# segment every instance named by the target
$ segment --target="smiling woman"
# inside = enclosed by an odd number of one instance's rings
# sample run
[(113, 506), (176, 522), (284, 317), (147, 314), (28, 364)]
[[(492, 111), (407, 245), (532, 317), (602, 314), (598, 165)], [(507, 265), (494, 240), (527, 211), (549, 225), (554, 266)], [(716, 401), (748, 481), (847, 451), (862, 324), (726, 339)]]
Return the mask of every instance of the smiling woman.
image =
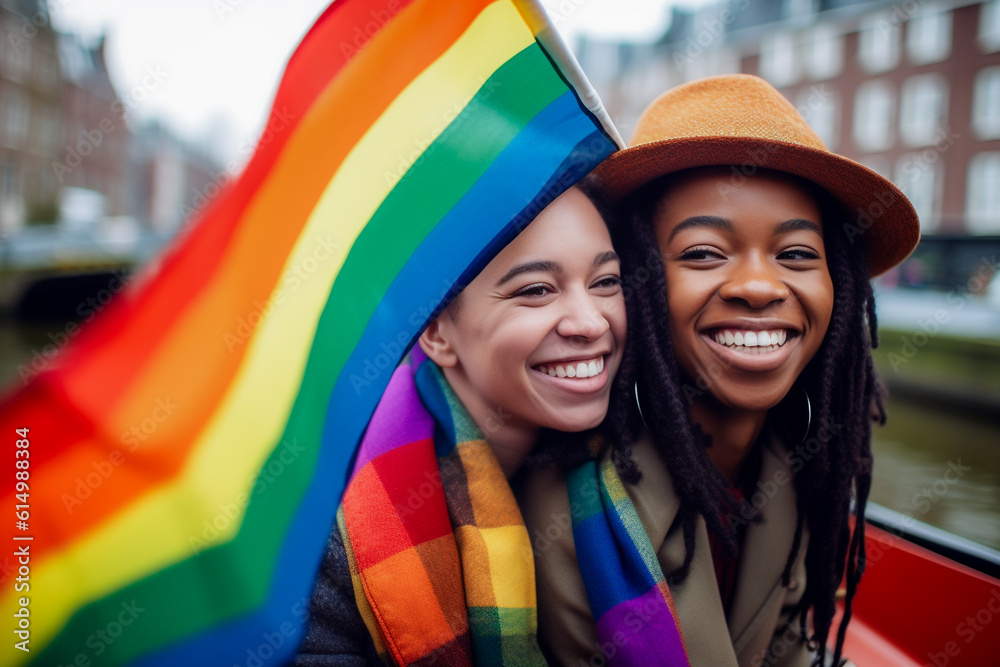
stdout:
[[(871, 478), (871, 420), (884, 418), (869, 348), (878, 342), (870, 277), (890, 268), (910, 254), (919, 237), (917, 216), (896, 186), (862, 166), (829, 152), (794, 108), (773, 87), (757, 77), (736, 74), (693, 82), (664, 93), (641, 117), (631, 147), (613, 155), (595, 171), (605, 193), (621, 205), (621, 223), (613, 226), (626, 284), (630, 336), (613, 396), (607, 427), (615, 442), (600, 458), (613, 464), (627, 484), (617, 497), (628, 496), (649, 539), (649, 555), (665, 572), (691, 665), (733, 666), (839, 664), (853, 597), (864, 568), (864, 511)], [(575, 473), (549, 469), (532, 475), (521, 501), (531, 534), (545, 536), (545, 548), (536, 540), (542, 648), (564, 665), (593, 660), (596, 647), (611, 664), (643, 664), (619, 660), (625, 646), (659, 640), (649, 632), (650, 617), (639, 615), (611, 634), (607, 616), (591, 615), (597, 593), (588, 574), (601, 569), (592, 531), (578, 517), (572, 501)], [(846, 568), (845, 621), (831, 639), (836, 598)], [(573, 532), (549, 536), (552, 517), (573, 514)], [(882, 214), (856, 222), (846, 213), (876, 206)], [(852, 502), (858, 510), (854, 527), (848, 523)]]
[(625, 337), (625, 312), (618, 260), (602, 217), (583, 192), (573, 187), (547, 208), (473, 280), (420, 338), (421, 349), (442, 369), (444, 376), (488, 440), (507, 476), (513, 475), (536, 442), (541, 428), (577, 433), (600, 425), (607, 411), (611, 382), (619, 366)]
[(485, 267), (423, 332), (409, 362), (397, 369), (367, 429), (316, 583), (309, 631), (296, 664), (306, 665), (438, 662), (442, 664), (545, 664), (536, 636), (534, 563), (528, 534), (508, 479), (515, 475), (545, 429), (576, 433), (596, 428), (606, 417), (613, 378), (622, 359), (626, 330), (619, 261), (601, 214), (582, 191), (574, 187), (557, 198)]
[(831, 319), (834, 294), (826, 257), (820, 208), (803, 182), (791, 175), (763, 170), (724, 198), (717, 194), (727, 184), (731, 172), (723, 167), (687, 170), (662, 187), (667, 191), (654, 214), (654, 232), (664, 255), (671, 336), (679, 363), (689, 378), (713, 378), (713, 395), (721, 406), (748, 411), (764, 411), (779, 403), (819, 349)]

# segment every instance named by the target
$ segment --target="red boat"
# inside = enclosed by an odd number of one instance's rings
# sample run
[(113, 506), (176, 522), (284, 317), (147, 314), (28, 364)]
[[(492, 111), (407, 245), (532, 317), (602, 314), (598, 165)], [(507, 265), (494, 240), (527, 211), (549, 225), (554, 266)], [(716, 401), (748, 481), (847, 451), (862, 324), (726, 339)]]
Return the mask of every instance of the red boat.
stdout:
[(880, 506), (868, 504), (866, 533), (867, 565), (856, 595), (844, 651), (859, 667), (884, 666), (917, 667), (1000, 667), (1000, 553)]

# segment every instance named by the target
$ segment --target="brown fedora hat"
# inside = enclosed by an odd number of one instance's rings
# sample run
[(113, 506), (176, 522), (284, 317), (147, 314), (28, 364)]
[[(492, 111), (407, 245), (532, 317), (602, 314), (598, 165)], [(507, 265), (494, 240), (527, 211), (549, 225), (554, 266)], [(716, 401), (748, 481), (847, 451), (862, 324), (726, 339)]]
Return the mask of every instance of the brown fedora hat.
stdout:
[(920, 237), (918, 217), (907, 197), (890, 181), (858, 163), (829, 151), (795, 107), (769, 83), (756, 76), (740, 74), (712, 77), (684, 84), (667, 91), (646, 108), (639, 120), (630, 147), (612, 155), (595, 170), (608, 197), (619, 199), (661, 176), (689, 168), (732, 165), (734, 185), (758, 169), (770, 169), (797, 175), (824, 188), (844, 205), (848, 214), (843, 230), (852, 243), (863, 242), (870, 259), (872, 275), (882, 274), (905, 259), (915, 249)]

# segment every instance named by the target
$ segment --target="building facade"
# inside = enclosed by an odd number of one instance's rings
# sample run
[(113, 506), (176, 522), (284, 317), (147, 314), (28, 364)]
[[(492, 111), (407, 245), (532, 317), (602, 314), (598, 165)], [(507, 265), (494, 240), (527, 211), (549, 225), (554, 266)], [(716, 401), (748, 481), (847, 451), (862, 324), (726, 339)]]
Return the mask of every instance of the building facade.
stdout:
[(105, 198), (105, 211), (110, 217), (126, 214), (129, 150), (131, 131), (125, 119), (128, 110), (117, 94), (106, 64), (104, 37), (89, 45), (75, 35), (59, 35), (59, 51), (63, 74), (61, 93), (63, 125), (64, 129), (58, 159), (51, 163), (50, 170), (57, 179), (61, 188), (76, 187), (100, 192)]
[[(162, 238), (174, 234), (189, 215), (196, 214), (232, 179), (203, 146), (183, 140), (161, 123), (140, 120), (136, 109), (142, 100), (135, 88), (125, 97), (116, 88), (108, 66), (104, 36), (89, 41), (73, 34), (61, 34), (53, 29), (45, 0), (0, 0), (0, 238), (32, 223), (53, 223), (69, 219), (66, 193), (101, 203), (98, 223), (113, 218)], [(150, 77), (161, 77), (159, 68), (150, 68)]]
[(51, 25), (45, 3), (38, 0), (0, 0), (0, 127), (0, 234), (12, 232), (28, 222), (50, 222), (58, 213), (58, 181), (49, 167), (59, 154), (61, 131), (61, 78), (58, 51), (58, 37)]

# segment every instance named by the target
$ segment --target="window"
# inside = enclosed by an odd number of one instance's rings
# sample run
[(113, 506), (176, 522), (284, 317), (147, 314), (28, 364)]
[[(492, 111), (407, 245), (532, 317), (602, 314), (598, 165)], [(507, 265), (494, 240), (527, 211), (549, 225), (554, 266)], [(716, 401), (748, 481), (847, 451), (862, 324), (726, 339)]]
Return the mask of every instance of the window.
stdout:
[(996, 139), (1000, 138), (1000, 65), (981, 69), (975, 79), (973, 99), (973, 114), (972, 123), (974, 131), (978, 139), (983, 140)]
[(946, 11), (933, 4), (920, 6), (909, 21), (907, 27), (906, 43), (908, 56), (911, 62), (917, 65), (941, 61), (947, 58), (951, 48), (952, 16), (950, 11)]
[(894, 182), (911, 202), (918, 215), (922, 232), (932, 232), (937, 230), (939, 226), (937, 211), (941, 181), (940, 176), (940, 162), (936, 158), (937, 154), (929, 158), (924, 151), (903, 156), (897, 164)]
[(806, 69), (810, 77), (815, 80), (821, 80), (835, 77), (840, 74), (843, 67), (843, 39), (829, 24), (821, 24), (812, 31), (809, 41), (805, 45), (805, 59)]
[(54, 55), (38, 53), (35, 58), (36, 74), (36, 80), (45, 90), (49, 91), (56, 90), (59, 85), (59, 78), (58, 61)]
[(29, 112), (29, 103), (25, 94), (15, 86), (8, 86), (3, 89), (0, 99), (0, 119), (2, 119), (3, 133), (6, 144), (10, 146), (21, 146), (28, 132)]
[(795, 34), (785, 32), (772, 34), (765, 38), (762, 43), (760, 57), (760, 74), (777, 88), (793, 84), (798, 80), (800, 75), (798, 62), (795, 51)]
[(893, 145), (894, 92), (888, 81), (876, 79), (861, 84), (856, 91), (853, 134), (855, 143), (858, 149), (865, 152), (875, 152), (885, 150)]
[(992, 0), (980, 5), (980, 12), (978, 41), (981, 49), (986, 52), (994, 52), (1000, 49), (1000, 0)]
[(931, 73), (910, 77), (903, 83), (900, 108), (900, 136), (906, 144), (913, 147), (930, 145), (938, 139), (945, 126), (947, 113), (947, 83), (941, 75)]
[(60, 114), (57, 106), (49, 105), (35, 111), (33, 115), (35, 123), (33, 131), (35, 143), (43, 152), (57, 151), (60, 141)]
[[(701, 56), (690, 61), (684, 71), (684, 80), (689, 81), (705, 77), (731, 73), (740, 71), (740, 60), (739, 53), (727, 48), (713, 48), (704, 52)], [(653, 99), (663, 90), (664, 79), (660, 78), (650, 82), (651, 86), (650, 91), (640, 107), (648, 100)], [(648, 69), (648, 66), (634, 69)]]
[(970, 161), (967, 182), (966, 209), (967, 231), (976, 234), (1000, 234), (1000, 152), (986, 152), (975, 155)]
[(860, 23), (859, 46), (859, 59), (864, 67), (870, 72), (875, 73), (891, 70), (898, 64), (900, 47), (899, 42), (899, 36), (900, 30), (897, 22), (889, 12), (882, 12), (863, 17)]
[(818, 9), (818, 4), (816, 0), (783, 0), (782, 16), (786, 18), (797, 18), (811, 16), (817, 13)]
[(891, 168), (888, 159), (882, 155), (868, 155), (857, 160), (862, 164), (885, 178), (891, 180)]
[(839, 96), (832, 90), (828, 84), (821, 85), (815, 85), (799, 93), (797, 108), (810, 126), (830, 150), (836, 150), (839, 139), (839, 129), (838, 124), (840, 117), (840, 105)]
[(7, 197), (15, 194), (15, 187), (16, 171), (13, 166), (4, 162), (0, 162), (0, 197)]

